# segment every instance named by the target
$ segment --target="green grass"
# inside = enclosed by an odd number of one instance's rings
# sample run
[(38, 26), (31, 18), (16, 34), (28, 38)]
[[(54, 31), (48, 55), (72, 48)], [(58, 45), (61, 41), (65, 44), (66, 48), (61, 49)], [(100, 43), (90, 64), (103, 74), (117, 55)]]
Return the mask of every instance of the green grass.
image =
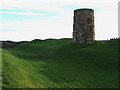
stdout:
[(0, 49), (0, 88), (2, 88), (2, 49)]
[(20, 42), (16, 47), (7, 49), (3, 49), (3, 57), (2, 61), (3, 69), (3, 87), (8, 88), (117, 88), (118, 84), (118, 54), (117, 50), (118, 40), (113, 40), (104, 42), (100, 41), (89, 42), (85, 43), (73, 43), (71, 39), (57, 39), (37, 40), (37, 39), (31, 42)]

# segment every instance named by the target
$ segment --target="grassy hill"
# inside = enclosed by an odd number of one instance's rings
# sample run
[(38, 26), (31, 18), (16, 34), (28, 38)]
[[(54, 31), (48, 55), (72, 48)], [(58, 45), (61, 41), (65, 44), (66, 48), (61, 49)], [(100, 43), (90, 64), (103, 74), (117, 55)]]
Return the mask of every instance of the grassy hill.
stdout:
[(13, 48), (4, 49), (1, 51), (3, 51), (2, 55), (3, 55), (2, 61), (3, 69), (3, 87), (8, 88), (113, 88), (117, 87), (118, 83), (118, 51), (117, 53), (118, 47), (117, 48), (118, 42), (118, 40), (113, 40), (107, 41), (101, 42), (103, 41), (98, 41), (83, 43), (73, 43), (71, 39), (55, 39), (39, 40), (37, 39), (30, 42), (19, 42), (17, 46)]

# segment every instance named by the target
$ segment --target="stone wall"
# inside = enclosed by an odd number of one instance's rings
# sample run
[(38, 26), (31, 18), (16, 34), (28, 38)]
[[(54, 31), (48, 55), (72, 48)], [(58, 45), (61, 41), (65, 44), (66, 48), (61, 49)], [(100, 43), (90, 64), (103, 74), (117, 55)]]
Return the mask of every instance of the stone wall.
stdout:
[(94, 11), (91, 9), (78, 9), (74, 11), (74, 18), (73, 33), (73, 41), (76, 42), (80, 43), (83, 42), (91, 41), (95, 40), (94, 25)]

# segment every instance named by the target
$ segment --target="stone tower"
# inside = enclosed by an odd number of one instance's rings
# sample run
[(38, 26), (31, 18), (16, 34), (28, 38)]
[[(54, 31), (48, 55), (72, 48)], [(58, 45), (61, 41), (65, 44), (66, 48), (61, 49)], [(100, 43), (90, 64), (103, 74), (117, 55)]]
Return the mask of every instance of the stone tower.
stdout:
[(86, 9), (78, 9), (74, 11), (74, 17), (73, 32), (73, 41), (79, 43), (84, 42), (91, 41), (95, 40), (94, 25), (94, 11), (92, 9), (88, 9), (84, 8)]

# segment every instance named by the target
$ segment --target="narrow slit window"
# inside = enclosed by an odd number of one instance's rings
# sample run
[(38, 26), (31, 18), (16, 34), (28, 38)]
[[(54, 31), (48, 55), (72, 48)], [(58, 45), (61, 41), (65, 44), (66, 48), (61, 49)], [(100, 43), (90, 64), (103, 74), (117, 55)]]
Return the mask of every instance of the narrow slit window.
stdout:
[(92, 18), (88, 18), (87, 21), (89, 23), (93, 22), (92, 21)]

